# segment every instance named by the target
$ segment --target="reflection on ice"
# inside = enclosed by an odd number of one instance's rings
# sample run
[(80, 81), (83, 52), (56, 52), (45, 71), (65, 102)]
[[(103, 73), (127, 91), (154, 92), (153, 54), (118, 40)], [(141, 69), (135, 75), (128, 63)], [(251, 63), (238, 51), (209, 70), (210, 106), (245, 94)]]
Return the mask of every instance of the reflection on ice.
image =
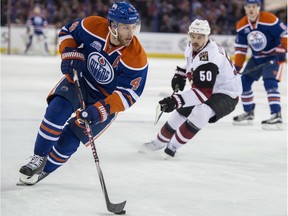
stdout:
[[(240, 103), (232, 114), (224, 118), (218, 124), (212, 124), (200, 131), (194, 139), (178, 151), (176, 158), (172, 160), (163, 160), (163, 151), (152, 155), (141, 154), (137, 152), (140, 145), (154, 137), (167, 118), (168, 114), (163, 114), (159, 123), (154, 127), (155, 109), (158, 101), (164, 96), (171, 94), (170, 83), (176, 65), (183, 65), (183, 60), (159, 59), (150, 59), (150, 70), (145, 91), (139, 101), (125, 113), (120, 113), (114, 124), (95, 142), (111, 202), (119, 202), (127, 199), (127, 215), (140, 216), (191, 216), (278, 216), (287, 214), (287, 181), (286, 147), (287, 139), (287, 95), (286, 74), (280, 86), (282, 96), (284, 127), (284, 131), (262, 131), (260, 121), (270, 116), (266, 96), (261, 80), (255, 84), (255, 95), (257, 106), (255, 113), (255, 125), (246, 127), (232, 127), (232, 117), (242, 112)], [(28, 161), (33, 151), (35, 137), (46, 106), (45, 98), (50, 90), (62, 76), (60, 69), (60, 59), (56, 57), (36, 57), (2, 56), (1, 69), (1, 162), (2, 166), (1, 181), (1, 216), (26, 216), (41, 215), (46, 216), (111, 215), (106, 209), (91, 150), (82, 145), (66, 164), (37, 185), (30, 187), (17, 187), (19, 167)]]

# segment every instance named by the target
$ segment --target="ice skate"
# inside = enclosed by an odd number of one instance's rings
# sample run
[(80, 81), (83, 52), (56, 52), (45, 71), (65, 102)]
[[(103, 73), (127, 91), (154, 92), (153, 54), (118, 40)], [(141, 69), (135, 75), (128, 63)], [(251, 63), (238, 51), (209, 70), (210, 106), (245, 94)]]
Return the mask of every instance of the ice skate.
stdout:
[(283, 124), (282, 117), (280, 112), (276, 113), (274, 113), (272, 114), (270, 119), (262, 121), (261, 123), (262, 127), (262, 129), (267, 130), (283, 130)]
[(149, 153), (157, 151), (162, 149), (167, 145), (162, 143), (161, 143), (154, 140), (149, 141), (151, 142), (147, 142), (143, 144), (142, 144), (138, 152), (141, 153)]
[(242, 114), (234, 117), (233, 120), (233, 125), (253, 125), (254, 115), (254, 110), (252, 110), (248, 112), (245, 112)]
[(36, 155), (34, 155), (29, 163), (21, 167), (19, 171), (20, 173), (29, 177), (31, 177), (35, 174), (40, 174), (42, 172), (47, 160), (47, 156), (43, 157)]
[(31, 177), (23, 174), (21, 174), (19, 178), (19, 182), (17, 184), (18, 186), (22, 186), (26, 185), (30, 186), (35, 184), (37, 183), (49, 175), (49, 173), (43, 172), (39, 173), (41, 174), (35, 174), (32, 176)]
[(164, 151), (167, 155), (166, 159), (169, 159), (174, 157), (176, 153), (176, 148), (175, 147), (170, 145), (171, 146), (168, 145), (165, 149)]

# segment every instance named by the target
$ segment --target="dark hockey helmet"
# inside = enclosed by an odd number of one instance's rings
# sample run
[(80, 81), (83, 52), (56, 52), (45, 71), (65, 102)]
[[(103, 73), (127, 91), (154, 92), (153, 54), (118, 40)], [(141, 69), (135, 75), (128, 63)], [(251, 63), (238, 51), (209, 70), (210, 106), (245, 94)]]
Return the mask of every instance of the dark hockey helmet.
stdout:
[(261, 0), (245, 0), (245, 4), (259, 4), (260, 5), (261, 4)]
[(112, 21), (117, 24), (119, 23), (128, 24), (139, 24), (140, 22), (140, 17), (138, 12), (137, 11), (130, 3), (123, 1), (124, 2), (119, 2), (113, 3), (113, 4), (109, 10), (108, 15), (109, 24)]

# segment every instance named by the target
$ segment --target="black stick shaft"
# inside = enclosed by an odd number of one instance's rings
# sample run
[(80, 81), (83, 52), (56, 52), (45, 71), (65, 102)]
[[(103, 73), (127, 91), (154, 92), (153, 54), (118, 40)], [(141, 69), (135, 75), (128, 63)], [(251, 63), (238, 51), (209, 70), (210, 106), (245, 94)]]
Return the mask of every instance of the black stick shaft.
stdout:
[[(109, 198), (104, 179), (103, 173), (100, 166), (99, 161), (99, 159), (95, 145), (93, 137), (93, 133), (89, 124), (88, 121), (84, 121), (86, 130), (88, 136), (92, 151), (94, 160), (99, 178), (103, 193), (104, 193), (105, 200), (107, 209), (109, 212), (118, 213), (122, 212), (125, 206), (126, 202), (127, 201), (124, 201), (120, 203), (115, 203), (115, 204), (110, 202)], [(80, 103), (81, 109), (85, 109), (86, 105), (83, 96), (80, 86), (78, 75), (76, 70), (74, 70), (74, 81), (76, 88), (77, 93)]]

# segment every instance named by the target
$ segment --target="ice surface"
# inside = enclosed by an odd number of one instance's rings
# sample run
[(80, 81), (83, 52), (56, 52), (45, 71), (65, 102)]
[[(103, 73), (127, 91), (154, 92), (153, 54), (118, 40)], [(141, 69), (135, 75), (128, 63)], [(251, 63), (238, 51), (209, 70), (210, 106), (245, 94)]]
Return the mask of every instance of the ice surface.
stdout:
[[(113, 125), (95, 142), (111, 202), (119, 202), (127, 200), (127, 216), (281, 216), (287, 215), (287, 74), (287, 66), (280, 87), (285, 131), (262, 131), (260, 121), (269, 117), (268, 104), (262, 81), (255, 83), (256, 112), (255, 125), (246, 127), (232, 126), (232, 117), (243, 112), (240, 103), (234, 112), (217, 123), (209, 125), (197, 134), (193, 140), (180, 149), (173, 160), (164, 160), (163, 151), (152, 155), (141, 154), (136, 152), (141, 144), (153, 138), (169, 115), (165, 113), (157, 125), (153, 126), (157, 102), (165, 96), (171, 94), (170, 81), (176, 65), (183, 65), (184, 60), (162, 59), (150, 59), (150, 69), (146, 88), (142, 96), (136, 104), (126, 112), (120, 114)], [(28, 161), (33, 152), (34, 142), (46, 105), (45, 99), (48, 93), (61, 77), (59, 57), (13, 56), (1, 55), (1, 66), (1, 216), (8, 216), (103, 216), (112, 214), (107, 212), (96, 169), (90, 148), (81, 146), (66, 164), (37, 185), (29, 187), (16, 186), (19, 168)]]

